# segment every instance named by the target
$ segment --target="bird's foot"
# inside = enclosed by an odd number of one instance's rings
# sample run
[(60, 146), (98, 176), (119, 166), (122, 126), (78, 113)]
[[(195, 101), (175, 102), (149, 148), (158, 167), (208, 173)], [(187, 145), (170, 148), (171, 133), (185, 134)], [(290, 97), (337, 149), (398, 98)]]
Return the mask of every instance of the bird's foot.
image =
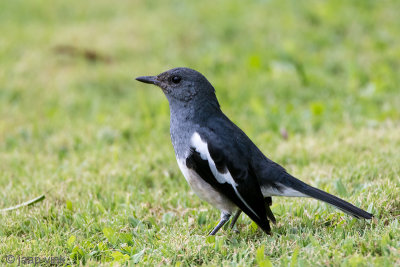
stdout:
[(227, 213), (222, 212), (221, 215), (221, 219), (217, 225), (209, 234), (211, 236), (216, 234), (220, 229), (229, 219), (231, 215)]

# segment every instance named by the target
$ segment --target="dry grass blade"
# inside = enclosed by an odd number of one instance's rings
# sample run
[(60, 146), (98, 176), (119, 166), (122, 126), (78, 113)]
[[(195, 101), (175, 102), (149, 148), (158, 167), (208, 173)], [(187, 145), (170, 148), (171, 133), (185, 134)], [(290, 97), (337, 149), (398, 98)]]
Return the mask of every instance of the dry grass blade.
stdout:
[(3, 209), (0, 210), (0, 212), (10, 211), (13, 210), (23, 207), (32, 205), (45, 199), (45, 195), (42, 195), (33, 199), (17, 205), (15, 206)]

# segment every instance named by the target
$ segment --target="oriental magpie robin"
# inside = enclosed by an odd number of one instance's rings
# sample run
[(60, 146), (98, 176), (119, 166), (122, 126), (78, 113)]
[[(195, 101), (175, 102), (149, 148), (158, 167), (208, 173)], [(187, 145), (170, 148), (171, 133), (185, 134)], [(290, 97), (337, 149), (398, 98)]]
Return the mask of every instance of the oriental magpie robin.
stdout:
[(144, 76), (136, 78), (138, 81), (159, 86), (167, 97), (170, 109), (170, 135), (180, 169), (190, 186), (200, 198), (208, 202), (221, 211), (221, 219), (217, 226), (209, 233), (214, 236), (218, 231), (229, 219), (232, 214), (236, 212), (231, 224), (232, 228), (242, 211), (246, 214), (265, 232), (271, 234), (269, 220), (275, 223), (275, 218), (270, 209), (272, 201), (271, 196), (311, 197), (325, 202), (357, 218), (372, 219), (371, 214), (335, 196), (308, 185), (289, 174), (284, 168), (267, 158), (247, 136), (242, 130), (238, 127), (222, 112), (213, 87), (201, 73), (188, 68), (175, 68), (155, 76)]

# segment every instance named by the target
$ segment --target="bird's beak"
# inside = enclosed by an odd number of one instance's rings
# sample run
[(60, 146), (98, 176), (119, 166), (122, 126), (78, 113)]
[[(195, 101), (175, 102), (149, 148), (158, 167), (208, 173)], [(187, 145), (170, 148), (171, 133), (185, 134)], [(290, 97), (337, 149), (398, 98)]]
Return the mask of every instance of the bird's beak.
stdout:
[(157, 77), (155, 76), (139, 76), (141, 77), (137, 77), (136, 80), (137, 80), (144, 83), (153, 84), (157, 85), (158, 83)]

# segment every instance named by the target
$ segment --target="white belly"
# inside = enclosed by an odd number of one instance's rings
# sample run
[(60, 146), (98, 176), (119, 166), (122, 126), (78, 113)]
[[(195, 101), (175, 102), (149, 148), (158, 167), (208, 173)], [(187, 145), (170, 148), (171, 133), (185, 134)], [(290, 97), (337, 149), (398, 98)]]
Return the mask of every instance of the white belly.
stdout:
[(197, 173), (192, 170), (187, 168), (184, 160), (177, 159), (180, 169), (188, 183), (192, 189), (201, 199), (206, 201), (215, 207), (222, 211), (232, 214), (236, 209), (236, 205), (234, 204), (228, 199), (217, 191), (209, 184), (202, 179)]

